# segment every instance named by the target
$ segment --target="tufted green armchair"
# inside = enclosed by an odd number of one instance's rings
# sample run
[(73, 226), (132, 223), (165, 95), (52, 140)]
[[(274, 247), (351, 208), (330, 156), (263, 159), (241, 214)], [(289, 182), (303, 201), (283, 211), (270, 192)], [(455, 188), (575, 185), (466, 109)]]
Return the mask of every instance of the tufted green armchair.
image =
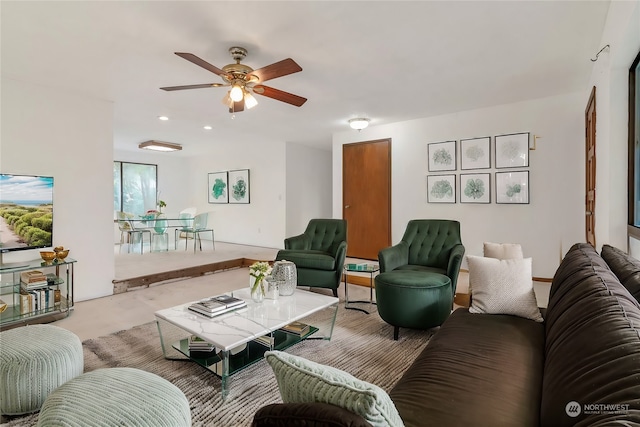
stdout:
[(276, 260), (287, 260), (296, 264), (298, 285), (302, 286), (319, 287), (332, 289), (334, 296), (337, 296), (337, 290), (340, 284), (342, 272), (346, 255), (347, 224), (345, 220), (339, 219), (311, 219), (303, 234), (285, 239), (285, 248), (277, 253)]
[(452, 294), (455, 295), (458, 276), (465, 249), (461, 241), (460, 228), (460, 222), (451, 220), (423, 219), (409, 221), (402, 240), (398, 244), (380, 251), (379, 255), (380, 269), (381, 273), (396, 270), (428, 271), (443, 274), (450, 278), (452, 287)]

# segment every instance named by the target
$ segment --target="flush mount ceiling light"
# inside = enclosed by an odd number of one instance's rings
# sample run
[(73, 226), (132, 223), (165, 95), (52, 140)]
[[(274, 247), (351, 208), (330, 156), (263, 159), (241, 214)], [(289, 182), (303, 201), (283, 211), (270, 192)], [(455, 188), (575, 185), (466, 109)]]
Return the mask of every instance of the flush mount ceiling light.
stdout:
[(170, 119), (166, 116), (158, 116), (158, 119), (162, 121), (166, 121)]
[(366, 118), (353, 118), (348, 121), (349, 124), (352, 129), (359, 130), (365, 129), (369, 125), (370, 119)]
[(166, 151), (164, 152), (173, 151), (178, 151), (182, 150), (182, 146), (180, 144), (150, 140), (139, 144), (139, 149), (145, 149), (157, 151)]

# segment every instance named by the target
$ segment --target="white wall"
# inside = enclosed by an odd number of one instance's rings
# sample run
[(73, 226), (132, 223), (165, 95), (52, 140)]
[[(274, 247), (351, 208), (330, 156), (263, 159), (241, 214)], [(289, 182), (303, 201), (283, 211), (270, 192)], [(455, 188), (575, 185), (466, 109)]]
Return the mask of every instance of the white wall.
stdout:
[[(573, 243), (584, 240), (584, 111), (589, 91), (585, 92), (475, 110), (446, 115), (372, 127), (360, 132), (348, 131), (335, 134), (333, 141), (333, 217), (341, 217), (342, 195), (342, 144), (387, 138), (392, 139), (392, 242), (396, 243), (401, 239), (408, 221), (415, 218), (439, 218), (460, 220), (461, 224), (462, 240), (466, 248), (466, 254), (481, 255), (483, 241), (521, 243), (526, 256), (533, 257), (533, 272), (536, 277), (552, 277), (559, 263), (560, 257)], [(530, 205), (508, 205), (495, 203), (495, 173), (493, 154), (491, 161), (492, 169), (483, 171), (491, 172), (491, 204), (426, 204), (427, 143), (478, 137), (492, 136), (518, 132), (530, 132), (539, 136), (536, 150), (530, 153)], [(458, 166), (457, 175), (461, 172)]]
[(597, 165), (596, 188), (596, 242), (598, 249), (605, 243), (627, 251), (627, 227), (628, 185), (627, 181), (628, 119), (628, 75), (630, 66), (640, 50), (640, 0), (628, 2), (611, 2), (601, 41), (601, 47), (609, 44), (610, 48), (601, 54), (594, 66), (589, 87), (596, 86), (596, 159)]
[[(99, 100), (13, 80), (2, 77), (0, 171), (8, 173), (54, 176), (54, 246), (61, 245), (70, 248), (69, 257), (78, 260), (75, 269), (75, 299), (79, 301), (113, 294), (114, 256), (111, 225), (113, 217), (112, 196), (113, 192), (112, 175), (113, 150), (112, 146), (113, 110), (111, 102)], [(4, 254), (4, 262), (12, 262), (39, 258), (38, 250)]]
[[(189, 205), (196, 206), (199, 212), (210, 212), (209, 225), (214, 228), (217, 241), (277, 248), (282, 247), (285, 236), (286, 202), (286, 155), (284, 142), (263, 140), (255, 143), (247, 143), (216, 141), (211, 155), (189, 158), (188, 170), (184, 172), (189, 178)], [(250, 204), (208, 204), (208, 173), (232, 170), (237, 169), (250, 169)]]
[(332, 212), (332, 156), (331, 151), (313, 148), (298, 144), (288, 143), (286, 149), (286, 237), (302, 234), (311, 218), (332, 218)]

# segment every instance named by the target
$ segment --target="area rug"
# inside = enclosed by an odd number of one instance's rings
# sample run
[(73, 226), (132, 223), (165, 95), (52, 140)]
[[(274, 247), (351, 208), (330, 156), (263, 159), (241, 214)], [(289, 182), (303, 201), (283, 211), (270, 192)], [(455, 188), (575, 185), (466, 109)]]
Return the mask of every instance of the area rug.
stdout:
[[(263, 360), (230, 377), (229, 396), (224, 402), (221, 398), (219, 378), (193, 362), (164, 360), (156, 324), (152, 322), (103, 337), (83, 342), (85, 365), (85, 372), (105, 367), (133, 367), (154, 373), (170, 381), (182, 390), (190, 402), (193, 426), (250, 426), (254, 414), (261, 407), (267, 404), (281, 402), (275, 378), (270, 367)], [(331, 341), (308, 340), (289, 348), (287, 352), (324, 364), (344, 370), (361, 379), (375, 384), (388, 391), (392, 388), (412, 362), (427, 344), (435, 329), (425, 331), (401, 329), (400, 339), (393, 342), (393, 328), (384, 322), (375, 311), (368, 315), (359, 311), (345, 310), (342, 302), (339, 307)], [(11, 419), (1, 426), (12, 427), (30, 427), (36, 425), (38, 413)]]

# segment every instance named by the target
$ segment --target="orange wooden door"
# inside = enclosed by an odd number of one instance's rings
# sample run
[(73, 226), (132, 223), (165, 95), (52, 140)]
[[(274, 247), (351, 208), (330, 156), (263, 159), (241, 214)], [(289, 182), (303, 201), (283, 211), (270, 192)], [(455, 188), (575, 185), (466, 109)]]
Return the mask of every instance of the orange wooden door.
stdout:
[(596, 89), (594, 85), (585, 112), (585, 134), (586, 156), (586, 173), (585, 216), (586, 242), (596, 247), (595, 231), (596, 183)]
[(347, 256), (357, 258), (377, 260), (379, 251), (391, 245), (391, 139), (355, 143), (343, 145), (343, 218), (347, 220), (348, 230), (347, 242), (348, 242)]

